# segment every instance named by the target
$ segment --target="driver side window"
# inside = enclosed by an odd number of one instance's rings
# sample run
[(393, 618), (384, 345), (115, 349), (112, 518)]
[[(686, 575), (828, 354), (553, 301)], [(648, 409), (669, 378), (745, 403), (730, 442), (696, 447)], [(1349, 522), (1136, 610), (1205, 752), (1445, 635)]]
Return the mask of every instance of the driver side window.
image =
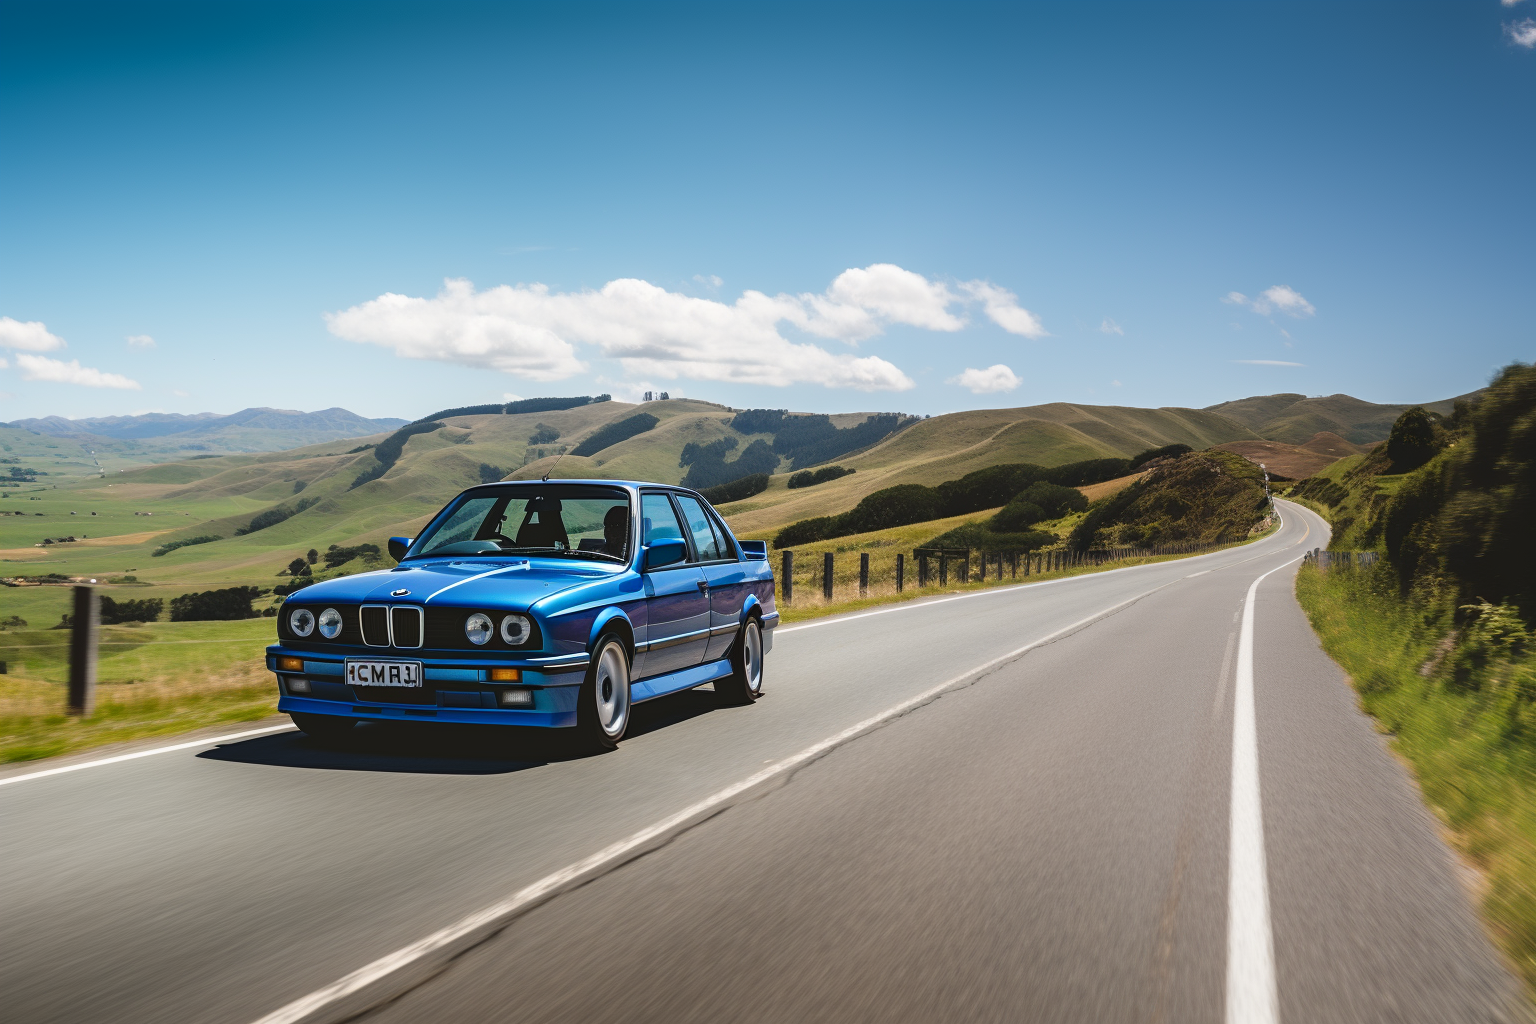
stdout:
[(642, 530), (642, 542), (647, 545), (657, 540), (673, 539), (682, 540), (683, 533), (668, 496), (664, 494), (643, 494), (641, 500)]

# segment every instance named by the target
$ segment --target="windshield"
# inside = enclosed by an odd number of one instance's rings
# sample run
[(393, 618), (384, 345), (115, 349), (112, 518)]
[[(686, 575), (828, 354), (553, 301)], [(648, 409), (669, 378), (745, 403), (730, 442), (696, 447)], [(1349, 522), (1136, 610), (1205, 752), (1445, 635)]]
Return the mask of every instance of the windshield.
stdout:
[(627, 563), (630, 543), (630, 510), (628, 494), (616, 489), (576, 485), (535, 483), (467, 494), (416, 541), (409, 558), (440, 556), (493, 556), (503, 554), (529, 554)]

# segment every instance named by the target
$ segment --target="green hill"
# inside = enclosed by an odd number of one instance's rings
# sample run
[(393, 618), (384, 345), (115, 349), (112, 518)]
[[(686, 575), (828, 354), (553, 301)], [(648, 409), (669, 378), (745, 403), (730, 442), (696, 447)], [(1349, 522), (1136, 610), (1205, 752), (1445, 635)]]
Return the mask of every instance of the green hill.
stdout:
[[(1332, 432), (1357, 445), (1368, 445), (1385, 440), (1394, 421), (1413, 404), (1382, 405), (1371, 403), (1342, 394), (1309, 398), (1298, 393), (1251, 397), (1207, 407), (1207, 411), (1238, 421), (1266, 440), (1299, 445), (1321, 432)], [(1474, 394), (1422, 404), (1423, 408), (1444, 415), (1451, 414), (1455, 401), (1473, 398)]]

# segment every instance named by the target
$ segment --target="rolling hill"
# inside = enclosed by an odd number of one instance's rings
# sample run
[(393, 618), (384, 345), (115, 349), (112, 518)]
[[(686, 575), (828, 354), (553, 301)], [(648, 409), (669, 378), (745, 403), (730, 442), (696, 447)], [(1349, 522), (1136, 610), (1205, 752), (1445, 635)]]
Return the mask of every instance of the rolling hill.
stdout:
[[(1342, 394), (1310, 397), (1295, 393), (1251, 397), (1210, 406), (1205, 410), (1240, 422), (1264, 439), (1293, 445), (1301, 445), (1317, 434), (1328, 431), (1353, 444), (1366, 445), (1386, 440), (1394, 420), (1414, 404), (1388, 405), (1374, 404)], [(1422, 404), (1426, 410), (1444, 415), (1451, 412), (1456, 401), (1475, 397), (1475, 393)]]

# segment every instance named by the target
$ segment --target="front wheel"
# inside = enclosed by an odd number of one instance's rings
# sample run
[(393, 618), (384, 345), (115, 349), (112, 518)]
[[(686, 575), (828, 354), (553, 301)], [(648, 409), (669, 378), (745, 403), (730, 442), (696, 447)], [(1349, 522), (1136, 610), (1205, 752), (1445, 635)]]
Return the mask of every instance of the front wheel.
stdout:
[(630, 695), (629, 662), (625, 646), (618, 637), (608, 633), (599, 640), (578, 700), (577, 747), (586, 751), (599, 752), (614, 749), (625, 734), (630, 718)]
[(743, 705), (752, 703), (761, 696), (763, 683), (763, 647), (760, 621), (754, 617), (749, 619), (743, 626), (731, 651), (732, 674), (716, 682), (716, 690), (722, 702), (731, 705)]
[(323, 742), (340, 740), (351, 733), (356, 723), (355, 719), (337, 716), (309, 714), (292, 712), (290, 717), (298, 728), (315, 740)]

